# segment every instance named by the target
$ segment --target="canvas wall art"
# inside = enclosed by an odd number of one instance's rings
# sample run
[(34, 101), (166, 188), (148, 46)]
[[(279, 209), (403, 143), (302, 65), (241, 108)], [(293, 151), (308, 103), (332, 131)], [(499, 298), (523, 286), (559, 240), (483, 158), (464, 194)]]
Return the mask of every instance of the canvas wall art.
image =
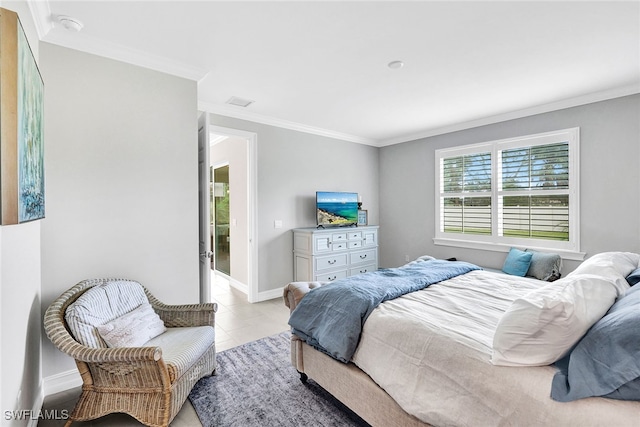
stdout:
[(1, 221), (2, 225), (16, 224), (43, 218), (45, 213), (44, 160), (44, 124), (43, 119), (44, 85), (31, 49), (18, 17), (14, 12), (0, 8), (0, 159)]

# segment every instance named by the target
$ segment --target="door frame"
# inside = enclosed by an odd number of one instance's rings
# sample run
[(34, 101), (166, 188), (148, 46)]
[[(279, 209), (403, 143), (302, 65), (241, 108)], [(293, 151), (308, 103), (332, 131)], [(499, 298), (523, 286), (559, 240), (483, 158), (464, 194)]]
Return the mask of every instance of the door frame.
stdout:
[(248, 268), (247, 298), (250, 303), (259, 302), (258, 293), (258, 265), (257, 212), (258, 208), (257, 189), (257, 133), (213, 125), (209, 125), (209, 134), (213, 134), (239, 138), (245, 140), (247, 145), (247, 187), (246, 191), (247, 199), (247, 216), (248, 254), (247, 264)]
[[(210, 212), (209, 208), (210, 204), (210, 157), (209, 153), (210, 145), (209, 116), (208, 112), (202, 112), (198, 118), (198, 239), (199, 257), (198, 261), (200, 302), (205, 303), (211, 302), (211, 277), (210, 260), (211, 256), (210, 237)], [(203, 200), (206, 196), (207, 200)]]

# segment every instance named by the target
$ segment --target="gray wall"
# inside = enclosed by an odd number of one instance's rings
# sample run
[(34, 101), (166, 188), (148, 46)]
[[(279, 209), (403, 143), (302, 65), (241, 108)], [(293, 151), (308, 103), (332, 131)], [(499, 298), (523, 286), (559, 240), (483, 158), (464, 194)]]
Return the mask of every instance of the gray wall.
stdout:
[[(435, 208), (434, 181), (434, 150), (439, 149), (580, 126), (580, 173), (581, 250), (589, 256), (602, 251), (623, 251), (640, 252), (640, 111), (640, 95), (634, 95), (442, 135), (382, 148), (380, 152), (380, 224), (381, 264), (388, 267), (403, 264), (405, 254), (413, 258), (425, 254), (443, 258), (454, 257), (490, 267), (501, 268), (505, 253), (433, 245)], [(563, 274), (573, 270), (579, 262), (564, 260)]]
[[(291, 228), (315, 226), (315, 191), (351, 191), (359, 193), (363, 199), (363, 208), (369, 211), (369, 224), (378, 224), (378, 192), (379, 188), (378, 171), (378, 149), (374, 147), (341, 141), (325, 137), (211, 114), (211, 124), (251, 132), (257, 133), (258, 215), (258, 248), (259, 266), (258, 291), (262, 292), (280, 288), (293, 279), (292, 238)], [(274, 220), (283, 220), (283, 229), (274, 229)]]
[[(46, 84), (45, 108), (47, 217), (42, 223), (42, 301), (44, 309), (62, 292), (83, 279), (102, 277), (123, 277), (141, 281), (162, 301), (171, 304), (199, 302), (198, 264), (197, 91), (195, 82), (50, 44), (40, 43), (41, 68)], [(44, 377), (76, 368), (72, 360), (55, 349), (45, 338), (42, 349)]]

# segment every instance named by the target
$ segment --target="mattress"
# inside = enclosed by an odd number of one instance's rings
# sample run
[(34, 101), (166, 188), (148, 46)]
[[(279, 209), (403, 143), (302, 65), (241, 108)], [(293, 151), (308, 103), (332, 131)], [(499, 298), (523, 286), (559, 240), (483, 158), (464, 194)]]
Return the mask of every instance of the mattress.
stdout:
[[(363, 328), (360, 342), (352, 361), (366, 373), (406, 411), (426, 423), (439, 426), (519, 425), (591, 425), (593, 421), (582, 408), (589, 405), (591, 398), (569, 403), (556, 402), (549, 398), (552, 378), (556, 370), (553, 366), (531, 367), (509, 367), (492, 365), (490, 360), (494, 332), (501, 316), (513, 301), (545, 283), (532, 278), (518, 278), (488, 271), (474, 271), (381, 304), (368, 318)], [(600, 399), (611, 412), (611, 422), (620, 425), (628, 425), (629, 402)]]

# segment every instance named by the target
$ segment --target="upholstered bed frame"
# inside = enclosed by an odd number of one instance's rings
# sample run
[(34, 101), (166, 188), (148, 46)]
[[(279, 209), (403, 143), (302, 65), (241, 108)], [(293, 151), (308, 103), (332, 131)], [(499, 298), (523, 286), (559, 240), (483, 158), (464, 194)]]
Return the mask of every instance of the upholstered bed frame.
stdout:
[[(297, 336), (292, 334), (291, 341), (291, 362), (300, 374), (302, 382), (311, 378), (322, 387), (366, 421), (373, 426), (405, 427), (429, 426), (417, 418), (407, 413), (383, 390), (365, 373), (352, 363), (346, 364), (339, 362), (309, 346)], [(292, 312), (302, 297), (310, 290), (323, 284), (322, 282), (292, 282), (284, 288), (284, 297), (285, 303)]]

